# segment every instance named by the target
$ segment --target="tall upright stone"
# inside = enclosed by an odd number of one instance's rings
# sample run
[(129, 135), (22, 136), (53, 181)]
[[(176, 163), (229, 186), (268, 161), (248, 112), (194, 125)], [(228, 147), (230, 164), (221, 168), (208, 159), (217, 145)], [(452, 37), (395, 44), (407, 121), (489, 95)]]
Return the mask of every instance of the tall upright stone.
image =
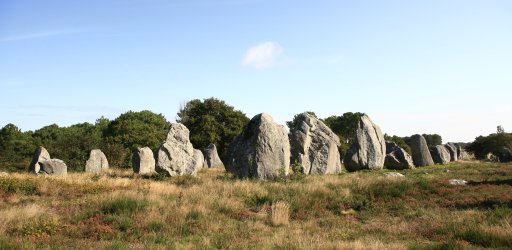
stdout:
[(254, 116), (242, 132), (230, 145), (228, 155), (227, 170), (233, 173), (240, 178), (256, 178), (262, 180), (274, 179), (282, 175), (288, 175), (290, 163), (290, 146), (287, 131), (285, 127), (274, 122), (271, 116), (265, 113)]
[(155, 168), (155, 160), (153, 152), (149, 147), (145, 147), (141, 148), (140, 147), (135, 151), (134, 152), (132, 158), (132, 163), (133, 171), (138, 174), (145, 175), (151, 175), (156, 173)]
[(194, 153), (195, 167), (192, 169), (196, 171), (196, 173), (195, 174), (193, 173), (188, 173), (194, 175), (198, 173), (197, 172), (205, 166), (205, 161), (204, 156), (201, 150), (197, 149), (194, 149)]
[(387, 141), (386, 144), (386, 156), (384, 166), (388, 169), (401, 170), (414, 168), (414, 165), (412, 157), (402, 148), (397, 145), (396, 143)]
[(44, 147), (40, 146), (35, 150), (35, 151), (31, 162), (29, 166), (29, 172), (37, 174), (40, 170), (40, 162), (51, 159), (50, 155), (46, 149)]
[(86, 162), (85, 169), (86, 172), (95, 173), (100, 173), (103, 171), (107, 170), (109, 167), (108, 161), (104, 153), (99, 149), (95, 149), (91, 150), (89, 158)]
[(454, 143), (448, 142), (450, 143), (446, 143), (445, 146), (448, 151), (450, 155), (450, 161), (457, 161), (458, 159), (458, 155), (457, 148)]
[(219, 156), (215, 144), (211, 143), (204, 151), (205, 161), (207, 167), (210, 168), (224, 168), (224, 165)]
[(337, 135), (321, 121), (314, 116), (308, 113), (303, 113), (297, 116), (295, 125), (290, 132), (291, 158), (291, 162), (301, 164), (303, 173), (308, 174), (335, 174), (341, 172), (341, 162), (338, 147), (340, 145), (340, 141)]
[(159, 149), (156, 168), (158, 172), (163, 172), (170, 176), (196, 175), (198, 170), (198, 165), (194, 156), (194, 149), (192, 144), (189, 139), (189, 131), (187, 127), (180, 123), (172, 123), (166, 139)]
[(435, 164), (442, 164), (442, 165), (446, 164), (450, 162), (451, 157), (450, 153), (446, 147), (442, 145), (436, 145), (438, 146), (431, 147), (429, 150), (433, 160)]
[(386, 152), (386, 145), (384, 137), (379, 127), (371, 121), (371, 120), (367, 115), (363, 115), (359, 120), (356, 135), (356, 139), (347, 152), (344, 158), (344, 162), (345, 166), (348, 171), (354, 171), (368, 169), (372, 170), (381, 169), (384, 167)]
[(417, 134), (410, 137), (411, 145), (412, 155), (415, 166), (419, 167), (423, 166), (427, 166), (434, 165), (434, 162), (430, 153), (427, 143), (425, 139), (422, 135)]

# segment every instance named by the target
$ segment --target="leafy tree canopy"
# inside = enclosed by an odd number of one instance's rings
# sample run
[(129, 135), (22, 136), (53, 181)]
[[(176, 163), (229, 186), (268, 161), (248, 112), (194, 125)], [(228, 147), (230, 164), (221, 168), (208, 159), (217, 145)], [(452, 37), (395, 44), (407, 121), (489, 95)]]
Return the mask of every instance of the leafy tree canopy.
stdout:
[(240, 134), (245, 126), (249, 123), (249, 118), (242, 112), (227, 104), (223, 101), (215, 98), (209, 98), (203, 100), (195, 99), (186, 103), (179, 111), (177, 121), (185, 125), (190, 131), (190, 139), (195, 148), (202, 149), (206, 148), (211, 143), (216, 144), (220, 156), (224, 157), (230, 144), (236, 136)]

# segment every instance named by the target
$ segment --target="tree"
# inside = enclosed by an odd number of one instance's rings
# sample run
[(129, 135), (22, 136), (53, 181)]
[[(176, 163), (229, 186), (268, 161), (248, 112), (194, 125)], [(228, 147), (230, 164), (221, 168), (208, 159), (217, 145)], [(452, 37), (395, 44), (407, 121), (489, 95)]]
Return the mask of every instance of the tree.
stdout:
[[(301, 114), (296, 114), (292, 120), (293, 121), (287, 121), (286, 123), (290, 130), (291, 131), (296, 125), (298, 121), (298, 119)], [(318, 118), (314, 112), (310, 111), (307, 111), (302, 113), (307, 113), (315, 117), (316, 118)]]
[(467, 146), (467, 150), (474, 153), (477, 159), (484, 159), (488, 153), (492, 153), (496, 155), (500, 150), (501, 148), (505, 147), (512, 150), (512, 134), (503, 132), (504, 133), (499, 133), (491, 134), (487, 136), (481, 136), (477, 137), (474, 141)]
[(25, 168), (26, 162), (28, 162), (32, 155), (34, 146), (34, 142), (31, 131), (26, 132), (22, 132), (16, 125), (12, 124), (8, 124), (1, 129), (0, 130), (0, 166), (5, 167)]
[(497, 133), (500, 134), (505, 132), (504, 128), (500, 125), (498, 125), (497, 128)]
[(243, 129), (249, 122), (249, 118), (242, 112), (227, 104), (223, 101), (212, 97), (204, 100), (195, 99), (186, 103), (179, 111), (177, 122), (184, 124), (190, 131), (190, 139), (195, 148), (202, 149), (206, 148), (211, 143), (216, 144), (220, 156), (224, 158), (228, 148), (233, 139), (241, 133)]
[(440, 135), (436, 134), (423, 134), (422, 136), (424, 137), (426, 141), (428, 146), (431, 147), (432, 147), (443, 144), (442, 143), (442, 137)]
[[(105, 142), (105, 152), (111, 165), (116, 166), (130, 166), (130, 154), (138, 147), (143, 147), (147, 146), (155, 151), (165, 139), (169, 128), (169, 123), (162, 114), (157, 114), (147, 110), (138, 112), (130, 111), (122, 114), (117, 118), (109, 123), (107, 127), (103, 130), (103, 134)], [(101, 118), (96, 122), (100, 127), (105, 125), (105, 120)]]
[(324, 123), (336, 134), (337, 134), (340, 140), (341, 144), (338, 148), (341, 157), (343, 158), (346, 153), (356, 138), (356, 133), (358, 125), (360, 118), (365, 114), (358, 112), (354, 113), (350, 112), (346, 112), (341, 116), (331, 116), (323, 120)]
[(391, 136), (387, 135), (389, 134), (384, 134), (384, 137), (386, 141), (390, 141), (395, 143), (400, 147), (406, 151), (407, 153), (411, 155), (412, 153), (411, 147), (406, 143), (406, 140), (410, 137), (400, 137), (395, 135)]

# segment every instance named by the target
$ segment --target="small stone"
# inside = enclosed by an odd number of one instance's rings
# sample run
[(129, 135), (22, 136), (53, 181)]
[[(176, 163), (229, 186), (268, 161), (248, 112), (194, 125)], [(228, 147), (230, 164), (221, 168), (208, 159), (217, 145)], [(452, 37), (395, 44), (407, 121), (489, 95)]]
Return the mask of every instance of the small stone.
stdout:
[(219, 156), (215, 144), (211, 143), (204, 151), (204, 154), (206, 166), (209, 168), (224, 168), (224, 165)]
[(39, 162), (40, 167), (40, 171), (37, 174), (42, 175), (63, 176), (67, 174), (67, 165), (62, 160), (58, 159), (49, 159), (51, 160), (47, 160)]
[(388, 172), (381, 174), (385, 177), (406, 177), (402, 174), (397, 172)]
[(458, 179), (451, 179), (447, 182), (451, 185), (458, 186), (462, 186), (467, 185), (468, 182), (466, 180)]

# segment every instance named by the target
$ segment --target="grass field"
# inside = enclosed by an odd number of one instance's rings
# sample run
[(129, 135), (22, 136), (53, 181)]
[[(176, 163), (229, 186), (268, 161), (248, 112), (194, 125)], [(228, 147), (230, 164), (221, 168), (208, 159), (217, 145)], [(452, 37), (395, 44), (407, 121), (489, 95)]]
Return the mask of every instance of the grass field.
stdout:
[[(443, 166), (424, 167), (401, 172), (406, 178), (387, 178), (380, 175), (386, 171), (362, 172), (323, 176), (296, 176), (272, 182), (237, 180), (220, 170), (202, 170), (197, 177), (162, 178), (144, 179), (124, 170), (113, 170), (101, 175), (74, 173), (62, 178), (40, 177), (24, 174), (13, 174), (0, 178), (0, 249), (39, 248), (68, 249), (329, 249), (512, 249), (512, 165), (475, 162), (458, 162)], [(450, 186), (447, 181), (453, 178), (465, 179), (470, 183), (465, 186)]]

